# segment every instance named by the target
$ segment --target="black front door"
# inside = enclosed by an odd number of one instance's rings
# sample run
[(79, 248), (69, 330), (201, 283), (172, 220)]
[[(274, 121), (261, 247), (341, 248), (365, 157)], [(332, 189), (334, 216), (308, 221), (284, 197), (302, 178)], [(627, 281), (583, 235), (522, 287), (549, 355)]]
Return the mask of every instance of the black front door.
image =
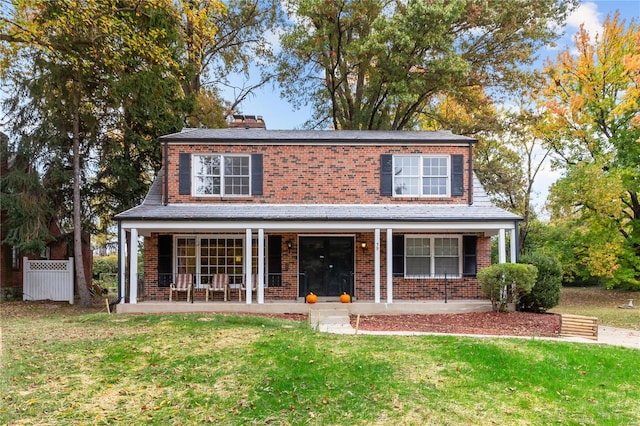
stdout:
[(341, 237), (319, 236), (317, 237), (300, 237), (299, 246), (299, 270), (301, 274), (301, 279), (299, 289), (299, 296), (304, 297), (307, 293), (312, 292), (319, 296), (338, 296), (344, 292), (350, 292), (354, 263), (354, 237)]

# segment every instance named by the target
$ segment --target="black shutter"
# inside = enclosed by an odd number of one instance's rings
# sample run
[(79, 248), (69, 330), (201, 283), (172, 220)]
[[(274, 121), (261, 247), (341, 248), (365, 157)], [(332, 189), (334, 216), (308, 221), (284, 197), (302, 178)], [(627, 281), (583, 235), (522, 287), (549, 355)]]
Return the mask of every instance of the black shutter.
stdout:
[(173, 252), (172, 247), (173, 239), (173, 235), (158, 235), (158, 287), (168, 287), (173, 280), (173, 275), (172, 277), (173, 270), (172, 266)]
[(382, 154), (380, 157), (380, 194), (383, 196), (393, 196), (393, 156), (389, 154)]
[(263, 195), (263, 154), (251, 154), (251, 195)]
[(182, 152), (179, 155), (179, 195), (191, 195), (191, 154)]
[(404, 276), (404, 235), (393, 235), (392, 240), (392, 274), (395, 276)]
[(452, 155), (451, 158), (451, 172), (452, 177), (451, 184), (451, 196), (462, 196), (464, 193), (464, 155)]
[(477, 236), (470, 235), (472, 236), (463, 236), (463, 276), (475, 276), (477, 272)]
[(266, 282), (269, 287), (282, 287), (282, 237), (279, 235), (268, 235), (267, 245), (268, 253), (267, 264), (268, 276)]

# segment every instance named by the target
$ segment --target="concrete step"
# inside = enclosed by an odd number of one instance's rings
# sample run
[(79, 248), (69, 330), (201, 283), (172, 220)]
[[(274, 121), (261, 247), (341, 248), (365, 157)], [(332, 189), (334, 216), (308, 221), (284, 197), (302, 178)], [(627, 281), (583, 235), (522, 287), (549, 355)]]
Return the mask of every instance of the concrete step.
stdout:
[(324, 308), (312, 309), (310, 313), (310, 320), (312, 328), (322, 329), (326, 327), (350, 327), (349, 309), (338, 307)]

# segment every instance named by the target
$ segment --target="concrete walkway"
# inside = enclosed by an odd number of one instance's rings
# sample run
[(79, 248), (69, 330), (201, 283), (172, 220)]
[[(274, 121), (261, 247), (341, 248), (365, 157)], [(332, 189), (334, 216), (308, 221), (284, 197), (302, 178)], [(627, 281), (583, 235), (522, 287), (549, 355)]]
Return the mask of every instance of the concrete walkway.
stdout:
[[(536, 337), (536, 339), (570, 342), (575, 342), (589, 344), (603, 344), (631, 348), (640, 350), (640, 331), (630, 330), (606, 326), (598, 326), (598, 341), (594, 340), (577, 337), (566, 337), (548, 338)], [(310, 320), (311, 326), (321, 332), (340, 334), (356, 334), (356, 330), (350, 325), (349, 309), (345, 308), (334, 308), (330, 309), (318, 309), (310, 312)], [(478, 335), (461, 334), (402, 331), (374, 331), (358, 330), (358, 334), (367, 335), (389, 335), (404, 336), (437, 335), (458, 336), (484, 338), (511, 338), (530, 339), (533, 337), (527, 336)]]

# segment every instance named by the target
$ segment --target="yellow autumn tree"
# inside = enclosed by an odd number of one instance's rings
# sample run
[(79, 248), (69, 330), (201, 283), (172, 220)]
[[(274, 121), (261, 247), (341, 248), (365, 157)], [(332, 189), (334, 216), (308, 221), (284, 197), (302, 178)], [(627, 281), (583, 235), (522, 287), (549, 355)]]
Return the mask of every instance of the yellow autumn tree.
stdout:
[(552, 222), (566, 229), (568, 239), (573, 240), (573, 254), (576, 260), (591, 277), (605, 278), (608, 286), (640, 288), (640, 203), (638, 197), (640, 173), (640, 27), (633, 20), (627, 24), (617, 13), (605, 20), (601, 34), (592, 36), (583, 26), (575, 37), (575, 46), (560, 53), (554, 61), (548, 61), (543, 72), (545, 79), (540, 101), (546, 110), (540, 127), (546, 142), (555, 155), (555, 165), (564, 171), (564, 177), (552, 186), (549, 199), (552, 212)]

